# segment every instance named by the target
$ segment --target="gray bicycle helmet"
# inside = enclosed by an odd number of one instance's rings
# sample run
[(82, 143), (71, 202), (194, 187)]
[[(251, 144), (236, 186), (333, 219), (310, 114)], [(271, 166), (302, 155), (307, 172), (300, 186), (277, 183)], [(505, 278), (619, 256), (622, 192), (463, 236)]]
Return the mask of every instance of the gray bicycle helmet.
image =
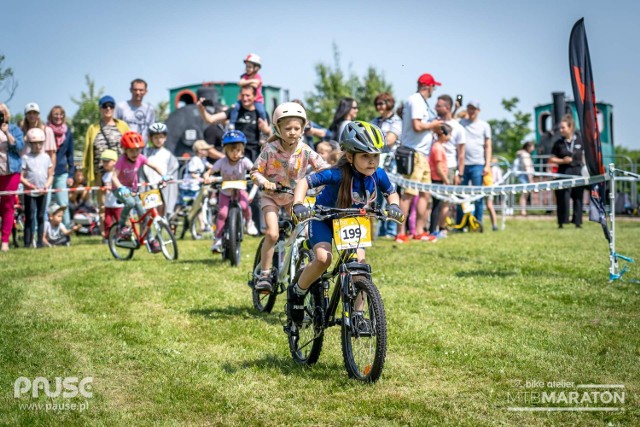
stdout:
[(385, 144), (385, 140), (381, 130), (376, 126), (370, 123), (363, 121), (352, 121), (347, 123), (340, 137), (340, 145), (344, 151), (355, 153), (357, 152), (368, 153), (380, 153)]

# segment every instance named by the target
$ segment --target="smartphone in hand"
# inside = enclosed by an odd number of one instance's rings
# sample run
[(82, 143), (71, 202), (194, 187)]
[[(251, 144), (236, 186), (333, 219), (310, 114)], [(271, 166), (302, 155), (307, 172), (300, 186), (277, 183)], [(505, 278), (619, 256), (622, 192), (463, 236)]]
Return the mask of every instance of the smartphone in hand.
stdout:
[(463, 96), (460, 94), (459, 93), (456, 97), (456, 100), (460, 106), (462, 106), (463, 100)]

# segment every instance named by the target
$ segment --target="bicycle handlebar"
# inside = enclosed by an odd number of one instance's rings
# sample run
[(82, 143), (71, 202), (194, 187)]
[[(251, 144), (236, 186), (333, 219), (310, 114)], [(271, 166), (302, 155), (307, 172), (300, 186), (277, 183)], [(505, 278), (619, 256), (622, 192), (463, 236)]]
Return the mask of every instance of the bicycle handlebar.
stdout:
[[(281, 184), (277, 183), (276, 185), (276, 189), (271, 190), (267, 190), (268, 191), (272, 191), (276, 193), (289, 194), (292, 196), (294, 195), (294, 190), (291, 188), (282, 186)], [(263, 192), (265, 189), (264, 185), (260, 185), (259, 188)]]
[(302, 224), (312, 221), (320, 221), (330, 219), (336, 219), (353, 216), (368, 216), (385, 221), (388, 220), (396, 221), (387, 216), (385, 212), (382, 209), (369, 207), (355, 208), (338, 208), (328, 207), (317, 205), (312, 208), (314, 212), (314, 216), (301, 222)]

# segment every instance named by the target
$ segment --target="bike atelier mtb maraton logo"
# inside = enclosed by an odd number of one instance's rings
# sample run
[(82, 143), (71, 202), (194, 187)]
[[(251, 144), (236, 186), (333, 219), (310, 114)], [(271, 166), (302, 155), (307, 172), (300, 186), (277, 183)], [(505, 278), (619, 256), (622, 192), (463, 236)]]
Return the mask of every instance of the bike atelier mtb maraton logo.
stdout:
[(92, 387), (93, 377), (87, 377), (80, 379), (77, 377), (56, 377), (51, 383), (46, 377), (36, 377), (32, 380), (26, 377), (19, 377), (14, 383), (14, 398), (21, 398), (25, 394), (30, 392), (32, 398), (38, 398), (42, 390), (46, 397), (53, 398), (61, 397), (67, 399), (75, 398), (79, 395), (86, 398), (92, 398)]
[(566, 381), (546, 381), (526, 379), (528, 380), (516, 380), (512, 382), (515, 390), (507, 392), (507, 399), (508, 405), (507, 410), (521, 412), (559, 412), (563, 411), (582, 412), (614, 412), (623, 411), (626, 396), (624, 384), (578, 384)]

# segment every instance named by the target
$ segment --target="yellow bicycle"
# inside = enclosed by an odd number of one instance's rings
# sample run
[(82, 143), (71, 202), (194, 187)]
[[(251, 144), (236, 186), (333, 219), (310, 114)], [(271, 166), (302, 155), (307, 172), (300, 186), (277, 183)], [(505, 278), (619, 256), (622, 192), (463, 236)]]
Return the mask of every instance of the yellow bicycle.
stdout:
[(461, 206), (463, 212), (463, 216), (459, 224), (455, 224), (453, 219), (447, 215), (446, 222), (446, 227), (448, 231), (461, 232), (471, 231), (472, 232), (478, 232), (482, 233), (484, 231), (482, 223), (473, 215), (474, 207), (473, 203), (469, 202), (464, 202)]

